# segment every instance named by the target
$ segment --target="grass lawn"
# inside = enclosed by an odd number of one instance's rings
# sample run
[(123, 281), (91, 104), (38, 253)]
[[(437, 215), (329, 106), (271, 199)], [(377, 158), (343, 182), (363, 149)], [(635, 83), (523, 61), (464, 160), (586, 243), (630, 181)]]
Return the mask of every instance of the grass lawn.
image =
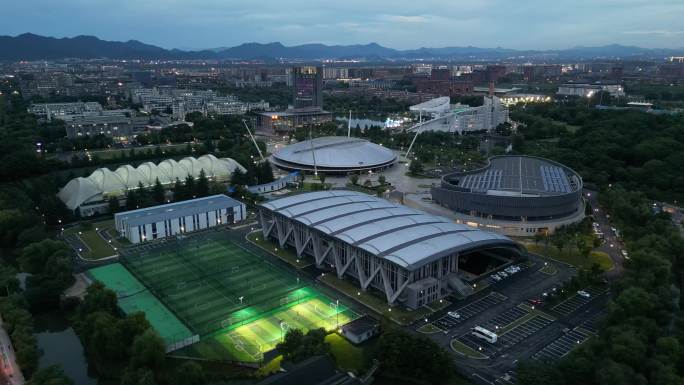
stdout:
[(526, 248), (531, 252), (549, 257), (556, 260), (567, 263), (580, 268), (590, 268), (594, 263), (598, 263), (602, 270), (609, 270), (613, 268), (613, 263), (609, 255), (603, 252), (597, 251), (592, 251), (588, 257), (581, 256), (575, 248), (564, 248), (562, 251), (551, 245), (546, 246), (533, 244), (525, 244)]
[[(101, 159), (105, 160), (119, 158), (123, 152), (127, 157), (132, 150), (137, 154), (148, 152), (155, 152), (155, 146), (147, 146), (145, 147), (139, 147), (123, 149), (94, 150), (89, 151), (92, 156), (97, 155)], [(188, 144), (176, 144), (172, 145), (159, 146), (162, 151), (162, 155), (166, 155), (167, 150), (172, 149), (185, 148)]]
[(465, 345), (456, 339), (451, 340), (451, 346), (452, 350), (465, 356), (470, 358), (479, 359), (483, 359), (487, 357), (480, 352), (473, 349)]
[[(94, 222), (91, 229), (87, 230), (82, 230), (80, 226), (75, 226), (64, 231), (64, 235), (74, 235), (78, 237), (87, 245), (90, 250), (86, 251), (80, 253), (83, 258), (93, 260), (99, 259), (111, 256), (116, 254), (116, 250), (113, 248), (120, 248), (124, 245), (116, 239), (117, 233), (114, 227), (114, 222), (112, 219), (98, 222)], [(98, 230), (102, 230), (105, 229), (112, 237), (112, 241), (110, 244), (102, 238), (98, 232)]]
[(426, 334), (432, 334), (444, 331), (431, 323), (428, 323), (416, 329), (418, 332)]
[(351, 282), (344, 280), (338, 278), (332, 274), (326, 274), (320, 280), (333, 288), (344, 293), (348, 296), (372, 309), (377, 313), (387, 317), (394, 322), (400, 325), (408, 325), (416, 320), (424, 318), (428, 315), (434, 312), (426, 307), (422, 307), (413, 311), (399, 307), (388, 307), (386, 299), (368, 292), (363, 292)]
[(287, 248), (283, 249), (274, 243), (264, 239), (261, 231), (256, 231), (247, 235), (247, 239), (251, 242), (296, 268), (301, 269), (312, 265), (314, 263), (308, 258), (299, 258), (293, 250)]
[(363, 373), (370, 364), (366, 358), (366, 350), (370, 347), (371, 341), (358, 346), (353, 344), (337, 333), (331, 333), (326, 336), (325, 341), (330, 344), (330, 352), (335, 358), (336, 363), (341, 370), (358, 374)]

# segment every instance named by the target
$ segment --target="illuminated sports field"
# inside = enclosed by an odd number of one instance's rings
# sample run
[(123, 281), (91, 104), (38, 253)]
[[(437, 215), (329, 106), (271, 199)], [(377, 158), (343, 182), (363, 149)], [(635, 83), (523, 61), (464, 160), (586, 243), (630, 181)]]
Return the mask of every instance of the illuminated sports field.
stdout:
[[(323, 328), (331, 332), (359, 316), (341, 303), (331, 301), (326, 297), (317, 293), (312, 288), (306, 288), (314, 297), (283, 306), (265, 314), (256, 314), (239, 325), (235, 325), (218, 331), (202, 338), (199, 342), (174, 353), (181, 356), (197, 356), (213, 360), (231, 360), (245, 362), (261, 362), (264, 353), (274, 349), (289, 329), (299, 329), (304, 332), (316, 328)], [(240, 312), (250, 312), (246, 309)], [(246, 313), (238, 316), (248, 316)]]
[(172, 354), (198, 357), (209, 359), (248, 362), (260, 362), (264, 353), (274, 348), (288, 329), (308, 330), (322, 327), (331, 332), (359, 316), (340, 303), (325, 296), (310, 286), (307, 280), (301, 279), (291, 270), (278, 266), (238, 244), (215, 235), (209, 234), (165, 243), (135, 248), (122, 256), (121, 261), (137, 280), (193, 333), (200, 336), (200, 342), (176, 351)]

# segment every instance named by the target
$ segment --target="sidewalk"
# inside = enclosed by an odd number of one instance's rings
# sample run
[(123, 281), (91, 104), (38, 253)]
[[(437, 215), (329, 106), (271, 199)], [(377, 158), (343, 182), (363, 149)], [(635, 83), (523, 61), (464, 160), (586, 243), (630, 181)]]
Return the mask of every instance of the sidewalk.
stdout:
[(10, 340), (9, 336), (4, 328), (2, 319), (0, 316), (0, 356), (2, 360), (2, 364), (1, 371), (4, 378), (2, 380), (8, 379), (10, 385), (23, 385), (25, 381), (24, 377), (16, 361), (15, 353)]

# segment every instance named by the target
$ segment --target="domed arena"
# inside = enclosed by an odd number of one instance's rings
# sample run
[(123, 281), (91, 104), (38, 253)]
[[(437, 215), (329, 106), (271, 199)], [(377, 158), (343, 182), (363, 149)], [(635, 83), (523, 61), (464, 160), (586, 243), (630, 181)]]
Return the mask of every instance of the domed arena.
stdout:
[(397, 160), (396, 155), (388, 148), (375, 144), (363, 139), (339, 136), (328, 136), (300, 142), (284, 147), (272, 155), (271, 162), (278, 167), (287, 170), (299, 170), (307, 172), (319, 171), (334, 174), (342, 174), (356, 172), (381, 170), (392, 166)]

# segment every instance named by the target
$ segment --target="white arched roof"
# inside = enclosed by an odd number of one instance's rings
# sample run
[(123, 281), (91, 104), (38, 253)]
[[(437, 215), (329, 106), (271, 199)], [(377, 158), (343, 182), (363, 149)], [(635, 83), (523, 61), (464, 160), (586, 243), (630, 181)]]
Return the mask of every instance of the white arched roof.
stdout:
[(183, 168), (187, 170), (187, 174), (197, 177), (200, 174), (201, 166), (199, 162), (196, 158), (192, 157), (187, 157), (182, 159), (178, 162)]
[(189, 170), (178, 162), (172, 159), (168, 159), (160, 163), (157, 168), (160, 179), (164, 176), (168, 181), (173, 182), (177, 179), (182, 181), (190, 174)]
[(123, 195), (127, 190), (137, 188), (140, 182), (146, 187), (152, 186), (158, 177), (162, 184), (173, 184), (177, 178), (184, 182), (188, 175), (194, 178), (198, 178), (202, 169), (205, 171), (206, 176), (219, 182), (224, 182), (229, 180), (236, 168), (246, 173), (245, 168), (231, 158), (217, 158), (212, 155), (204, 155), (198, 159), (191, 157), (183, 158), (180, 162), (170, 159), (165, 160), (157, 165), (151, 162), (146, 162), (135, 168), (130, 165), (121, 166), (114, 171), (104, 168), (97, 169), (87, 178), (76, 178), (71, 180), (61, 189), (57, 195), (70, 209), (74, 210), (84, 203), (101, 201), (107, 195)]
[(127, 189), (126, 188), (124, 181), (114, 172), (106, 168), (101, 168), (94, 171), (87, 179), (91, 180), (101, 191), (112, 193), (118, 191)]
[(90, 180), (86, 178), (80, 177), (79, 178), (75, 178), (70, 181), (61, 189), (57, 195), (64, 202), (66, 206), (72, 210), (76, 208), (82, 203), (97, 197), (101, 195), (101, 190)]
[[(156, 180), (159, 176), (157, 172), (157, 165), (151, 162), (146, 162), (137, 167), (136, 171), (137, 170), (143, 179), (143, 184), (154, 184)], [(169, 182), (160, 177), (160, 183), (167, 183)]]
[(131, 189), (137, 187), (139, 183), (146, 185), (150, 184), (140, 171), (130, 165), (126, 165), (118, 168), (115, 172), (119, 177), (127, 189)]

